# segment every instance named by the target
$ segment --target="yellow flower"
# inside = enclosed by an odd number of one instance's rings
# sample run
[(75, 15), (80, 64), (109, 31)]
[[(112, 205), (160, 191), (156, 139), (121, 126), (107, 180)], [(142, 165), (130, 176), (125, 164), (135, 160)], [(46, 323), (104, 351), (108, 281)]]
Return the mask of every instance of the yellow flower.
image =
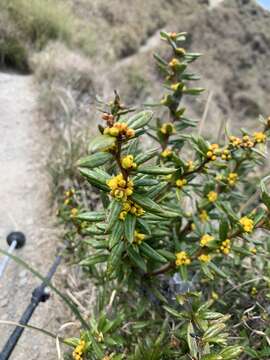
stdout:
[(207, 195), (207, 197), (209, 201), (209, 202), (213, 203), (217, 200), (218, 196), (217, 192), (213, 191), (210, 191)]
[(139, 233), (139, 232), (135, 230), (134, 235), (134, 242), (139, 245), (140, 245), (145, 238), (145, 235), (143, 233)]
[(229, 173), (228, 177), (227, 178), (229, 185), (232, 185), (233, 186), (236, 182), (238, 179), (238, 174), (236, 173)]
[(181, 252), (176, 253), (176, 260), (175, 262), (176, 266), (189, 265), (191, 263), (191, 259), (190, 258), (185, 251), (181, 251)]
[(241, 139), (237, 137), (233, 136), (231, 136), (230, 135), (229, 140), (231, 144), (234, 148), (239, 148), (241, 144)]
[(72, 208), (70, 212), (70, 217), (72, 218), (76, 217), (78, 213), (78, 209), (76, 208)]
[(130, 138), (134, 136), (135, 135), (135, 131), (132, 129), (128, 128), (128, 127), (127, 123), (121, 123), (117, 122), (111, 127), (106, 127), (104, 130), (104, 134), (107, 134), (113, 137), (117, 137), (120, 135)]
[(188, 170), (189, 172), (194, 170), (195, 169), (194, 162), (192, 160), (188, 160), (187, 163)]
[(257, 251), (255, 247), (251, 248), (248, 250), (255, 255), (256, 255)]
[(126, 201), (128, 196), (132, 195), (133, 191), (133, 181), (131, 180), (127, 180), (127, 181), (124, 179), (122, 174), (119, 174), (106, 181), (108, 186), (109, 186), (111, 190), (110, 194), (114, 197), (120, 200)]
[(160, 132), (165, 135), (172, 135), (170, 134), (175, 133), (175, 129), (173, 124), (171, 123), (164, 123), (160, 129)]
[(199, 215), (199, 217), (201, 221), (202, 223), (203, 221), (203, 223), (208, 221), (209, 219), (208, 212), (207, 214), (206, 210), (202, 210)]
[(211, 296), (213, 300), (217, 300), (219, 297), (219, 296), (216, 292), (212, 291)]
[(185, 179), (178, 179), (176, 182), (176, 186), (179, 188), (183, 188), (187, 183), (187, 180)]
[(262, 132), (256, 132), (253, 134), (254, 140), (258, 143), (264, 143), (266, 140), (266, 135)]
[(242, 217), (239, 221), (239, 222), (246, 233), (250, 233), (252, 232), (254, 227), (254, 223), (252, 219), (251, 219), (246, 216)]
[(208, 243), (214, 240), (214, 237), (208, 234), (206, 234), (202, 236), (200, 240), (200, 246), (202, 246), (203, 247), (208, 245)]
[(202, 254), (197, 258), (202, 262), (207, 263), (211, 260), (211, 256), (207, 254)]
[(70, 203), (70, 199), (65, 199), (64, 204), (64, 205), (68, 205)]
[(230, 251), (231, 247), (231, 240), (229, 239), (227, 239), (223, 241), (221, 247), (220, 245), (220, 250), (222, 251), (224, 255), (228, 255)]
[(137, 165), (134, 161), (134, 159), (132, 155), (129, 155), (125, 156), (125, 157), (121, 159), (121, 164), (124, 169), (134, 169), (138, 166)]
[(76, 360), (83, 360), (83, 356), (85, 352), (86, 348), (86, 342), (84, 340), (80, 340), (79, 343), (74, 350), (72, 356), (73, 354), (73, 359)]
[(172, 67), (174, 67), (179, 64), (179, 61), (175, 58), (174, 58), (169, 62), (169, 66)]
[(123, 221), (124, 220), (125, 220), (127, 213), (126, 211), (121, 211), (118, 217), (119, 219)]
[(251, 295), (254, 296), (256, 296), (258, 292), (256, 288), (257, 287), (252, 287), (251, 291)]
[[(223, 160), (227, 160), (227, 161), (231, 159), (231, 153), (228, 149), (224, 149), (221, 154), (221, 159)], [(240, 139), (239, 140), (241, 143)]]
[(162, 151), (161, 156), (165, 158), (171, 156), (172, 154), (172, 150), (168, 148), (166, 148), (166, 149)]

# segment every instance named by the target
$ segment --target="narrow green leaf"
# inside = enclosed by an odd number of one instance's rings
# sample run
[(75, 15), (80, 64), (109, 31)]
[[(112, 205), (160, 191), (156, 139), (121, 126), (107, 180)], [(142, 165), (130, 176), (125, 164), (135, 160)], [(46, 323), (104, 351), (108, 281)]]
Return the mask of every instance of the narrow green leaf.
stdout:
[(79, 168), (80, 173), (93, 185), (105, 191), (110, 191), (110, 188), (107, 186), (106, 181), (109, 180), (110, 176), (107, 174), (107, 177), (105, 174), (107, 173), (102, 173), (97, 171), (98, 170), (92, 170), (85, 168)]
[(112, 231), (109, 236), (109, 247), (111, 248), (121, 240), (124, 234), (124, 232), (123, 221), (117, 220), (119, 221), (116, 221), (112, 229)]
[(91, 211), (93, 212), (89, 212), (79, 213), (76, 217), (78, 220), (90, 222), (100, 222), (105, 220), (106, 216), (104, 211)]
[(145, 126), (149, 123), (152, 118), (153, 114), (153, 112), (149, 110), (146, 110), (134, 115), (126, 121), (129, 127), (134, 129), (135, 130), (141, 128)]
[(148, 165), (150, 166), (139, 166), (136, 170), (136, 172), (153, 175), (166, 175), (171, 174), (177, 171), (177, 169), (173, 168), (162, 167), (158, 166), (154, 166)]
[(89, 152), (95, 152), (105, 150), (115, 144), (116, 138), (108, 135), (99, 135), (95, 137), (94, 138), (90, 143), (89, 146)]
[(131, 243), (134, 241), (134, 236), (136, 221), (136, 216), (132, 215), (133, 214), (128, 213), (125, 219), (124, 224), (124, 230), (126, 239)]
[(113, 158), (112, 154), (108, 152), (98, 152), (98, 153), (85, 157), (84, 157), (77, 162), (78, 166), (82, 167), (91, 168), (89, 169), (104, 165), (105, 163)]
[(147, 272), (147, 268), (144, 260), (138, 252), (136, 251), (135, 250), (131, 244), (127, 249), (128, 254), (131, 261), (142, 270), (144, 271), (142, 272)]
[(102, 250), (102, 252), (103, 253), (99, 254), (100, 253), (94, 254), (81, 261), (80, 262), (79, 264), (83, 266), (92, 266), (97, 264), (100, 263), (106, 262), (108, 258), (108, 255), (105, 255)]
[(111, 202), (110, 207), (108, 219), (108, 222), (106, 230), (108, 232), (112, 227), (118, 219), (122, 208), (122, 203), (119, 201), (115, 199)]
[(140, 249), (144, 254), (145, 255), (154, 260), (163, 263), (167, 263), (167, 260), (155, 250), (149, 245), (147, 243), (143, 242), (140, 246)]
[(113, 269), (119, 265), (121, 258), (122, 255), (124, 251), (125, 245), (123, 241), (121, 241), (118, 243), (112, 248), (110, 256), (108, 262), (108, 266), (110, 270)]

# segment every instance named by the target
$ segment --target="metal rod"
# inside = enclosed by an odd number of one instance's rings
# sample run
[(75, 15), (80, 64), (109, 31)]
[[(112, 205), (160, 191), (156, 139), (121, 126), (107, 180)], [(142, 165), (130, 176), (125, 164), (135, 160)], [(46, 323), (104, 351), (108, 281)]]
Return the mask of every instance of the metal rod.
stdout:
[[(4, 273), (5, 270), (9, 262), (10, 258), (7, 254), (3, 259), (1, 263), (0, 264), (0, 279)], [(15, 239), (11, 244), (8, 249), (8, 253), (11, 254), (13, 252), (17, 245), (17, 241)]]
[[(41, 285), (34, 289), (32, 294), (31, 301), (24, 312), (19, 322), (22, 325), (27, 325), (39, 303), (47, 301), (49, 298), (49, 294), (47, 290), (46, 292), (48, 282), (51, 280), (59, 265), (62, 258), (59, 254), (56, 258), (45, 279), (41, 284)], [(9, 338), (3, 348), (3, 350), (0, 354), (0, 360), (8, 360), (17, 344), (24, 330), (24, 327), (17, 326), (11, 334)]]

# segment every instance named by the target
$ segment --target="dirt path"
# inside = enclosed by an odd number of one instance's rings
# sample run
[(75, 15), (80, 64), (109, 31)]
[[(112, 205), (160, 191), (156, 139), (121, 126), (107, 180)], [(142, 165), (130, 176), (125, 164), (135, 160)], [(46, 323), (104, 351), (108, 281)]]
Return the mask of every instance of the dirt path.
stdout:
[[(56, 233), (52, 221), (48, 199), (49, 191), (49, 178), (45, 166), (49, 148), (44, 127), (37, 115), (35, 107), (36, 103), (35, 93), (31, 77), (12, 74), (0, 73), (0, 197), (1, 201), (0, 212), (0, 247), (6, 249), (6, 235), (12, 230), (16, 229), (24, 232), (27, 238), (27, 242), (24, 248), (15, 253), (25, 259), (44, 274), (53, 261), (56, 245)], [(4, 275), (0, 280), (0, 319), (18, 321), (25, 307), (29, 302), (33, 288), (40, 282), (15, 263), (10, 263)], [(16, 360), (28, 360), (41, 359), (52, 360), (57, 358), (54, 341), (34, 332), (27, 330), (21, 339), (11, 359)], [(56, 330), (58, 326), (53, 319), (55, 315), (53, 310), (56, 301), (52, 298), (45, 304), (40, 305), (33, 317), (32, 324), (38, 326)], [(0, 325), (0, 350), (12, 328)]]

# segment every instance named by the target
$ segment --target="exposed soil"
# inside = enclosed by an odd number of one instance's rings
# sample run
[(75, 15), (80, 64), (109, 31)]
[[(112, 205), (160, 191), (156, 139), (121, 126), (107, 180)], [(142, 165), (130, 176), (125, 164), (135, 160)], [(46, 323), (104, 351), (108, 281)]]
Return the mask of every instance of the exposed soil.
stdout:
[[(37, 115), (36, 108), (36, 91), (33, 86), (31, 77), (4, 73), (0, 73), (0, 107), (1, 111), (0, 124), (1, 139), (0, 144), (0, 162), (1, 166), (0, 187), (1, 208), (0, 225), (0, 248), (7, 249), (6, 236), (11, 230), (19, 230), (24, 232), (27, 238), (25, 247), (14, 252), (40, 271), (45, 274), (53, 261), (57, 242), (57, 236), (50, 211), (49, 200), (49, 179), (45, 165), (48, 154), (48, 140), (44, 126)], [(18, 321), (30, 300), (32, 291), (39, 283), (37, 279), (14, 262), (10, 262), (6, 271), (0, 281), (0, 320), (7, 320)], [(48, 338), (36, 332), (26, 330), (18, 344), (14, 353), (11, 358), (15, 360), (27, 360), (42, 359), (51, 360), (57, 358), (54, 340)], [(39, 306), (32, 319), (31, 324), (56, 331), (59, 326), (56, 320), (56, 304), (53, 296), (48, 302)], [(0, 325), (0, 350), (13, 327)]]

